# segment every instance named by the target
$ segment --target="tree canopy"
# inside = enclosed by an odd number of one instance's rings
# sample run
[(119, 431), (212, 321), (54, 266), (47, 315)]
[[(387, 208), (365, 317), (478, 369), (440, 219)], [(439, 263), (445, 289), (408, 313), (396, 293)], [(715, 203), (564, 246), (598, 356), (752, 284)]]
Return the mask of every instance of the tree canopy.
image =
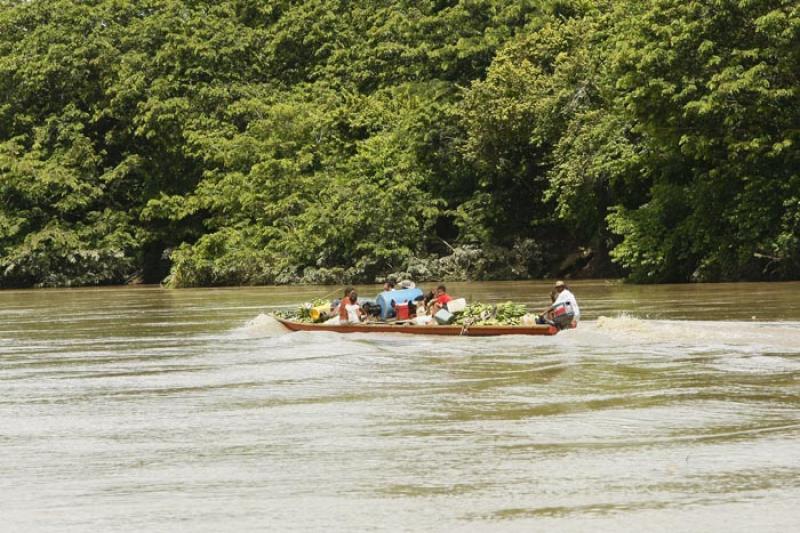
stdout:
[(790, 0), (655, 0), (651, 2), (562, 0), (451, 0), (447, 1), (325, 0), (0, 0), (0, 287), (59, 286), (167, 280), (172, 286), (373, 281), (393, 273), (448, 279), (507, 279), (555, 275), (623, 275), (640, 282), (798, 279), (800, 271), (800, 8)]

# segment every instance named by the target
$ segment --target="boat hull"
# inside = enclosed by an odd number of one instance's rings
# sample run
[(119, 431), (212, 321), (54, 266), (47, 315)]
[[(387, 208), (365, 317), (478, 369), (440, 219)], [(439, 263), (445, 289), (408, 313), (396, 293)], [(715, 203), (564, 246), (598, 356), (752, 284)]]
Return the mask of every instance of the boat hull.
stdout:
[(459, 325), (423, 325), (401, 324), (369, 323), (338, 325), (331, 325), (297, 322), (275, 317), (279, 322), (292, 331), (317, 331), (343, 333), (395, 333), (425, 335), (464, 336), (534, 335), (554, 335), (559, 332), (556, 327), (548, 325), (520, 326), (504, 326), (500, 325), (492, 326), (484, 325), (465, 328)]

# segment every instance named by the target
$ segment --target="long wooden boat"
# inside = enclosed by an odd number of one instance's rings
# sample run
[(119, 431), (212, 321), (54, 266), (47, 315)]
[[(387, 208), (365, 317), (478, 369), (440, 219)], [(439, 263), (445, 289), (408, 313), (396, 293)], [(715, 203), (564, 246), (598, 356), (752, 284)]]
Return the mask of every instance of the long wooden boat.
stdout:
[(342, 333), (396, 333), (426, 335), (464, 336), (532, 335), (555, 335), (558, 331), (557, 327), (550, 325), (516, 326), (490, 325), (477, 325), (466, 327), (459, 325), (415, 325), (410, 323), (396, 324), (382, 322), (336, 325), (331, 325), (291, 321), (279, 317), (275, 317), (279, 322), (292, 331), (322, 331)]

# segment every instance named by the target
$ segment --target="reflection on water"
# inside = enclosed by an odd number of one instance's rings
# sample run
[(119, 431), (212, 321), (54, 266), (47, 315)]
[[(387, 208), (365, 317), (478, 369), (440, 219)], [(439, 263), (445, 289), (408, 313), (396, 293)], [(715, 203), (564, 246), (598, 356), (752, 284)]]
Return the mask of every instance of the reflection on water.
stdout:
[[(800, 524), (800, 284), (747, 284), (639, 287), (600, 281), (574, 284), (585, 319), (577, 329), (551, 337), (454, 338), (288, 333), (263, 313), (329, 292), (329, 287), (231, 289), (168, 291), (155, 288), (0, 292), (0, 513), (6, 531), (276, 530), (661, 531), (792, 531)], [(454, 284), (450, 292), (485, 301), (520, 300), (537, 309), (546, 305), (548, 283)]]

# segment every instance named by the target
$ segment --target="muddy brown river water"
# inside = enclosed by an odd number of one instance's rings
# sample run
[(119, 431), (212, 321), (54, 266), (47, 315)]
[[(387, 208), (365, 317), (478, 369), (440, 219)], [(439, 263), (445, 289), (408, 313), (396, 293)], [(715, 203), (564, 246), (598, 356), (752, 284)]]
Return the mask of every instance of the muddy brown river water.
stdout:
[[(576, 531), (800, 531), (800, 283), (636, 286), (610, 281), (574, 282), (584, 319), (577, 329), (551, 337), (454, 338), (328, 333), (286, 333), (265, 314), (332, 291), (332, 287), (298, 287), (168, 290), (152, 287), (0, 292), (0, 531)], [(488, 302), (515, 300), (539, 309), (545, 305), (550, 286), (547, 282), (452, 284), (450, 294)], [(372, 286), (359, 288), (362, 295), (378, 292)]]

